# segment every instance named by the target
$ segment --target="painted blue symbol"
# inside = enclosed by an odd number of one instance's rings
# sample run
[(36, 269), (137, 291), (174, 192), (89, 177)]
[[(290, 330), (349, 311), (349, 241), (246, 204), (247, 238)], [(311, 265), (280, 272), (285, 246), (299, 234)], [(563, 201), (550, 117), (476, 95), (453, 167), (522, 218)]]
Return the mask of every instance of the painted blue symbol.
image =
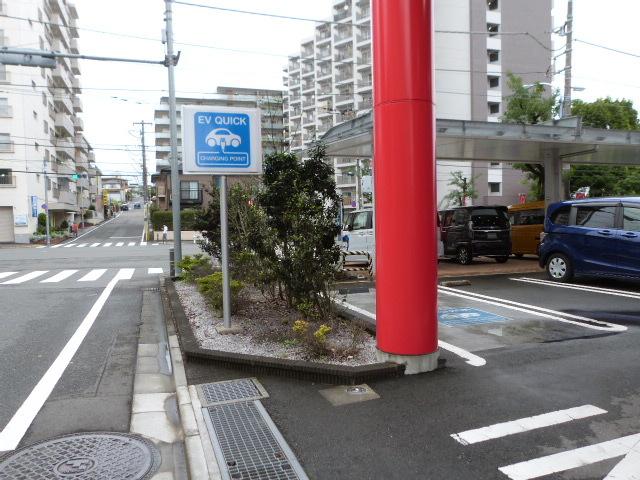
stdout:
[(509, 320), (507, 318), (475, 308), (461, 307), (463, 308), (453, 308), (441, 309), (438, 313), (439, 323), (448, 326), (463, 326), (490, 323), (504, 322)]
[(251, 144), (251, 131), (250, 116), (244, 113), (214, 112), (196, 112), (194, 116), (196, 155), (196, 165), (200, 167), (221, 167), (246, 168), (250, 166), (252, 162), (250, 150)]

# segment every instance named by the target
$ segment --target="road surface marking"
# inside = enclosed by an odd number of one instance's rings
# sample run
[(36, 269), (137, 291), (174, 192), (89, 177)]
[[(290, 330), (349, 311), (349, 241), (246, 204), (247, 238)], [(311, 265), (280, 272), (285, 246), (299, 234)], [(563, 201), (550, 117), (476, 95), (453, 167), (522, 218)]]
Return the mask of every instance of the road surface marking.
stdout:
[(150, 267), (152, 268), (148, 268), (148, 274), (162, 274), (163, 272), (163, 268), (158, 268)]
[(73, 243), (69, 243), (69, 244), (64, 245), (64, 248), (69, 248), (77, 246)]
[(626, 457), (615, 466), (604, 480), (636, 480), (640, 478), (640, 439), (629, 453), (625, 456)]
[(115, 246), (118, 247), (120, 247), (124, 245), (124, 242), (117, 242)]
[(506, 422), (496, 424), (489, 426), (457, 433), (450, 436), (463, 445), (468, 445), (515, 434), (555, 425), (593, 416), (607, 413), (607, 411), (592, 405), (583, 405), (583, 406), (566, 409)]
[(97, 242), (92, 244), (91, 243), (90, 248), (92, 247), (96, 247), (100, 245), (100, 242)]
[(46, 248), (46, 246), (44, 245), (40, 246), (35, 247), (38, 249)]
[(88, 333), (118, 281), (126, 277), (129, 273), (123, 273), (126, 269), (121, 269), (107, 285), (79, 326), (57, 357), (7, 424), (0, 434), (0, 451), (12, 451), (16, 449), (28, 429), (53, 390)]
[(120, 280), (130, 280), (134, 274), (135, 270), (134, 268), (122, 268), (124, 269), (120, 269), (117, 275)]
[(128, 246), (135, 246), (136, 244), (136, 242), (130, 242), (129, 241)]
[(8, 277), (17, 273), (19, 272), (0, 272), (0, 279)]
[(2, 283), (3, 285), (14, 284), (19, 284), (33, 279), (43, 275), (47, 273), (49, 271), (34, 271), (24, 275)]
[(79, 271), (77, 270), (63, 270), (63, 271), (53, 276), (41, 281), (40, 283), (57, 283), (69, 277), (75, 273)]
[(145, 239), (145, 226), (143, 226), (142, 232), (140, 238), (140, 246), (146, 246), (147, 244), (146, 240)]
[[(467, 364), (478, 367), (486, 365), (486, 360), (468, 351), (461, 348), (440, 340), (438, 340), (438, 346), (444, 350), (446, 350), (464, 359)], [(344, 301), (340, 300), (336, 300), (336, 302), (348, 309), (368, 317), (376, 321), (376, 315), (368, 311)]]
[(108, 247), (112, 245), (112, 242), (108, 242), (104, 244), (103, 243), (103, 247)]
[(136, 236), (112, 236), (108, 238), (115, 239), (123, 239), (138, 238), (137, 234)]
[[(618, 465), (622, 464), (626, 471), (630, 472), (630, 475), (624, 476), (606, 477), (607, 479), (626, 480), (638, 479), (637, 474), (640, 470), (640, 464), (633, 461), (638, 459), (637, 453), (639, 448), (640, 434), (639, 433), (592, 445), (534, 459), (498, 468), (499, 470), (513, 480), (528, 480), (580, 467), (632, 453), (636, 454), (623, 459)], [(612, 473), (618, 468), (615, 467)]]
[(146, 246), (147, 244), (147, 242), (143, 242), (145, 241), (141, 242), (140, 241), (140, 246)]
[(82, 282), (94, 281), (100, 278), (106, 271), (106, 269), (93, 269), (88, 273), (77, 281)]
[(640, 299), (640, 293), (614, 289), (596, 287), (585, 285), (572, 285), (538, 279), (535, 279), (523, 277), (524, 278), (510, 278), (510, 280), (521, 282), (536, 284), (561, 288), (571, 289), (596, 293), (600, 293), (629, 298)]
[(448, 287), (439, 286), (438, 289), (440, 293), (467, 299), (504, 308), (522, 312), (557, 321), (576, 325), (591, 329), (604, 331), (619, 332), (626, 331), (628, 327), (620, 325), (557, 311), (504, 299), (465, 291)]
[(156, 246), (160, 245), (158, 244), (160, 243), (154, 243), (151, 245)]
[(57, 244), (50, 247), (51, 248), (58, 248), (62, 246), (61, 244)]
[(88, 243), (85, 243), (77, 245), (77, 248), (82, 248), (88, 245)]

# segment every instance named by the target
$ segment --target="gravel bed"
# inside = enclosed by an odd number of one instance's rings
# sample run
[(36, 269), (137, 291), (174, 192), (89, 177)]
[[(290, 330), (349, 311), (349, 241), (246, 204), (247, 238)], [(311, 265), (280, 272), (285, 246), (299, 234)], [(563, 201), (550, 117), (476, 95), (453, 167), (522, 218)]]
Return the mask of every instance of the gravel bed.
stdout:
[[(291, 341), (294, 337), (292, 329), (295, 321), (302, 318), (301, 314), (288, 308), (283, 302), (266, 300), (256, 289), (246, 288), (238, 311), (232, 315), (232, 325), (242, 327), (242, 334), (220, 335), (215, 327), (223, 324), (223, 319), (211, 308), (194, 285), (183, 281), (175, 282), (175, 287), (188, 320), (201, 348), (222, 351), (295, 360), (302, 360), (350, 366), (357, 366), (377, 363), (375, 338), (364, 330), (342, 319), (336, 320), (334, 328), (327, 337), (327, 344), (333, 355), (312, 358), (309, 352), (303, 347)], [(344, 353), (353, 343), (354, 337), (358, 338), (356, 351)], [(311, 330), (320, 325), (312, 324)]]

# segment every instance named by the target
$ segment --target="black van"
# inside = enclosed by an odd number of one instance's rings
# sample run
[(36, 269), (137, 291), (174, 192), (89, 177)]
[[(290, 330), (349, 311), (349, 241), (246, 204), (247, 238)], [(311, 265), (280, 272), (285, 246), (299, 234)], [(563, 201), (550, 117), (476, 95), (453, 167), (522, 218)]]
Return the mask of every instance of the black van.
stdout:
[(511, 252), (510, 226), (507, 206), (471, 206), (445, 210), (440, 212), (441, 224), (441, 239), (443, 243), (445, 257), (454, 258), (461, 264), (470, 264), (475, 256), (486, 256), (495, 258), (496, 262), (503, 263), (507, 261)]

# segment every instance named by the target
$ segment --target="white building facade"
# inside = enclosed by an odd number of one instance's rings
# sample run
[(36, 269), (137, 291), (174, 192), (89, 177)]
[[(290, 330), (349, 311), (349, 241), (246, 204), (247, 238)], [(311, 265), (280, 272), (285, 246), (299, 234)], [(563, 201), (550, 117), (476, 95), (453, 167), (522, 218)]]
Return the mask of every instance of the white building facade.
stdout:
[[(56, 69), (5, 65), (0, 65), (0, 198), (0, 242), (28, 243), (37, 228), (37, 215), (45, 211), (46, 196), (52, 228), (59, 227), (63, 221), (76, 222), (90, 209), (97, 209), (98, 181), (90, 177), (97, 172), (91, 147), (83, 135), (84, 125), (79, 115), (82, 110), (79, 64), (77, 59), (58, 59)], [(3, 0), (0, 4), (2, 13), (18, 18), (0, 17), (0, 40), (3, 46), (12, 47), (28, 46), (38, 50), (78, 53), (77, 10), (73, 4), (64, 0), (40, 0), (26, 2), (21, 0)]]

